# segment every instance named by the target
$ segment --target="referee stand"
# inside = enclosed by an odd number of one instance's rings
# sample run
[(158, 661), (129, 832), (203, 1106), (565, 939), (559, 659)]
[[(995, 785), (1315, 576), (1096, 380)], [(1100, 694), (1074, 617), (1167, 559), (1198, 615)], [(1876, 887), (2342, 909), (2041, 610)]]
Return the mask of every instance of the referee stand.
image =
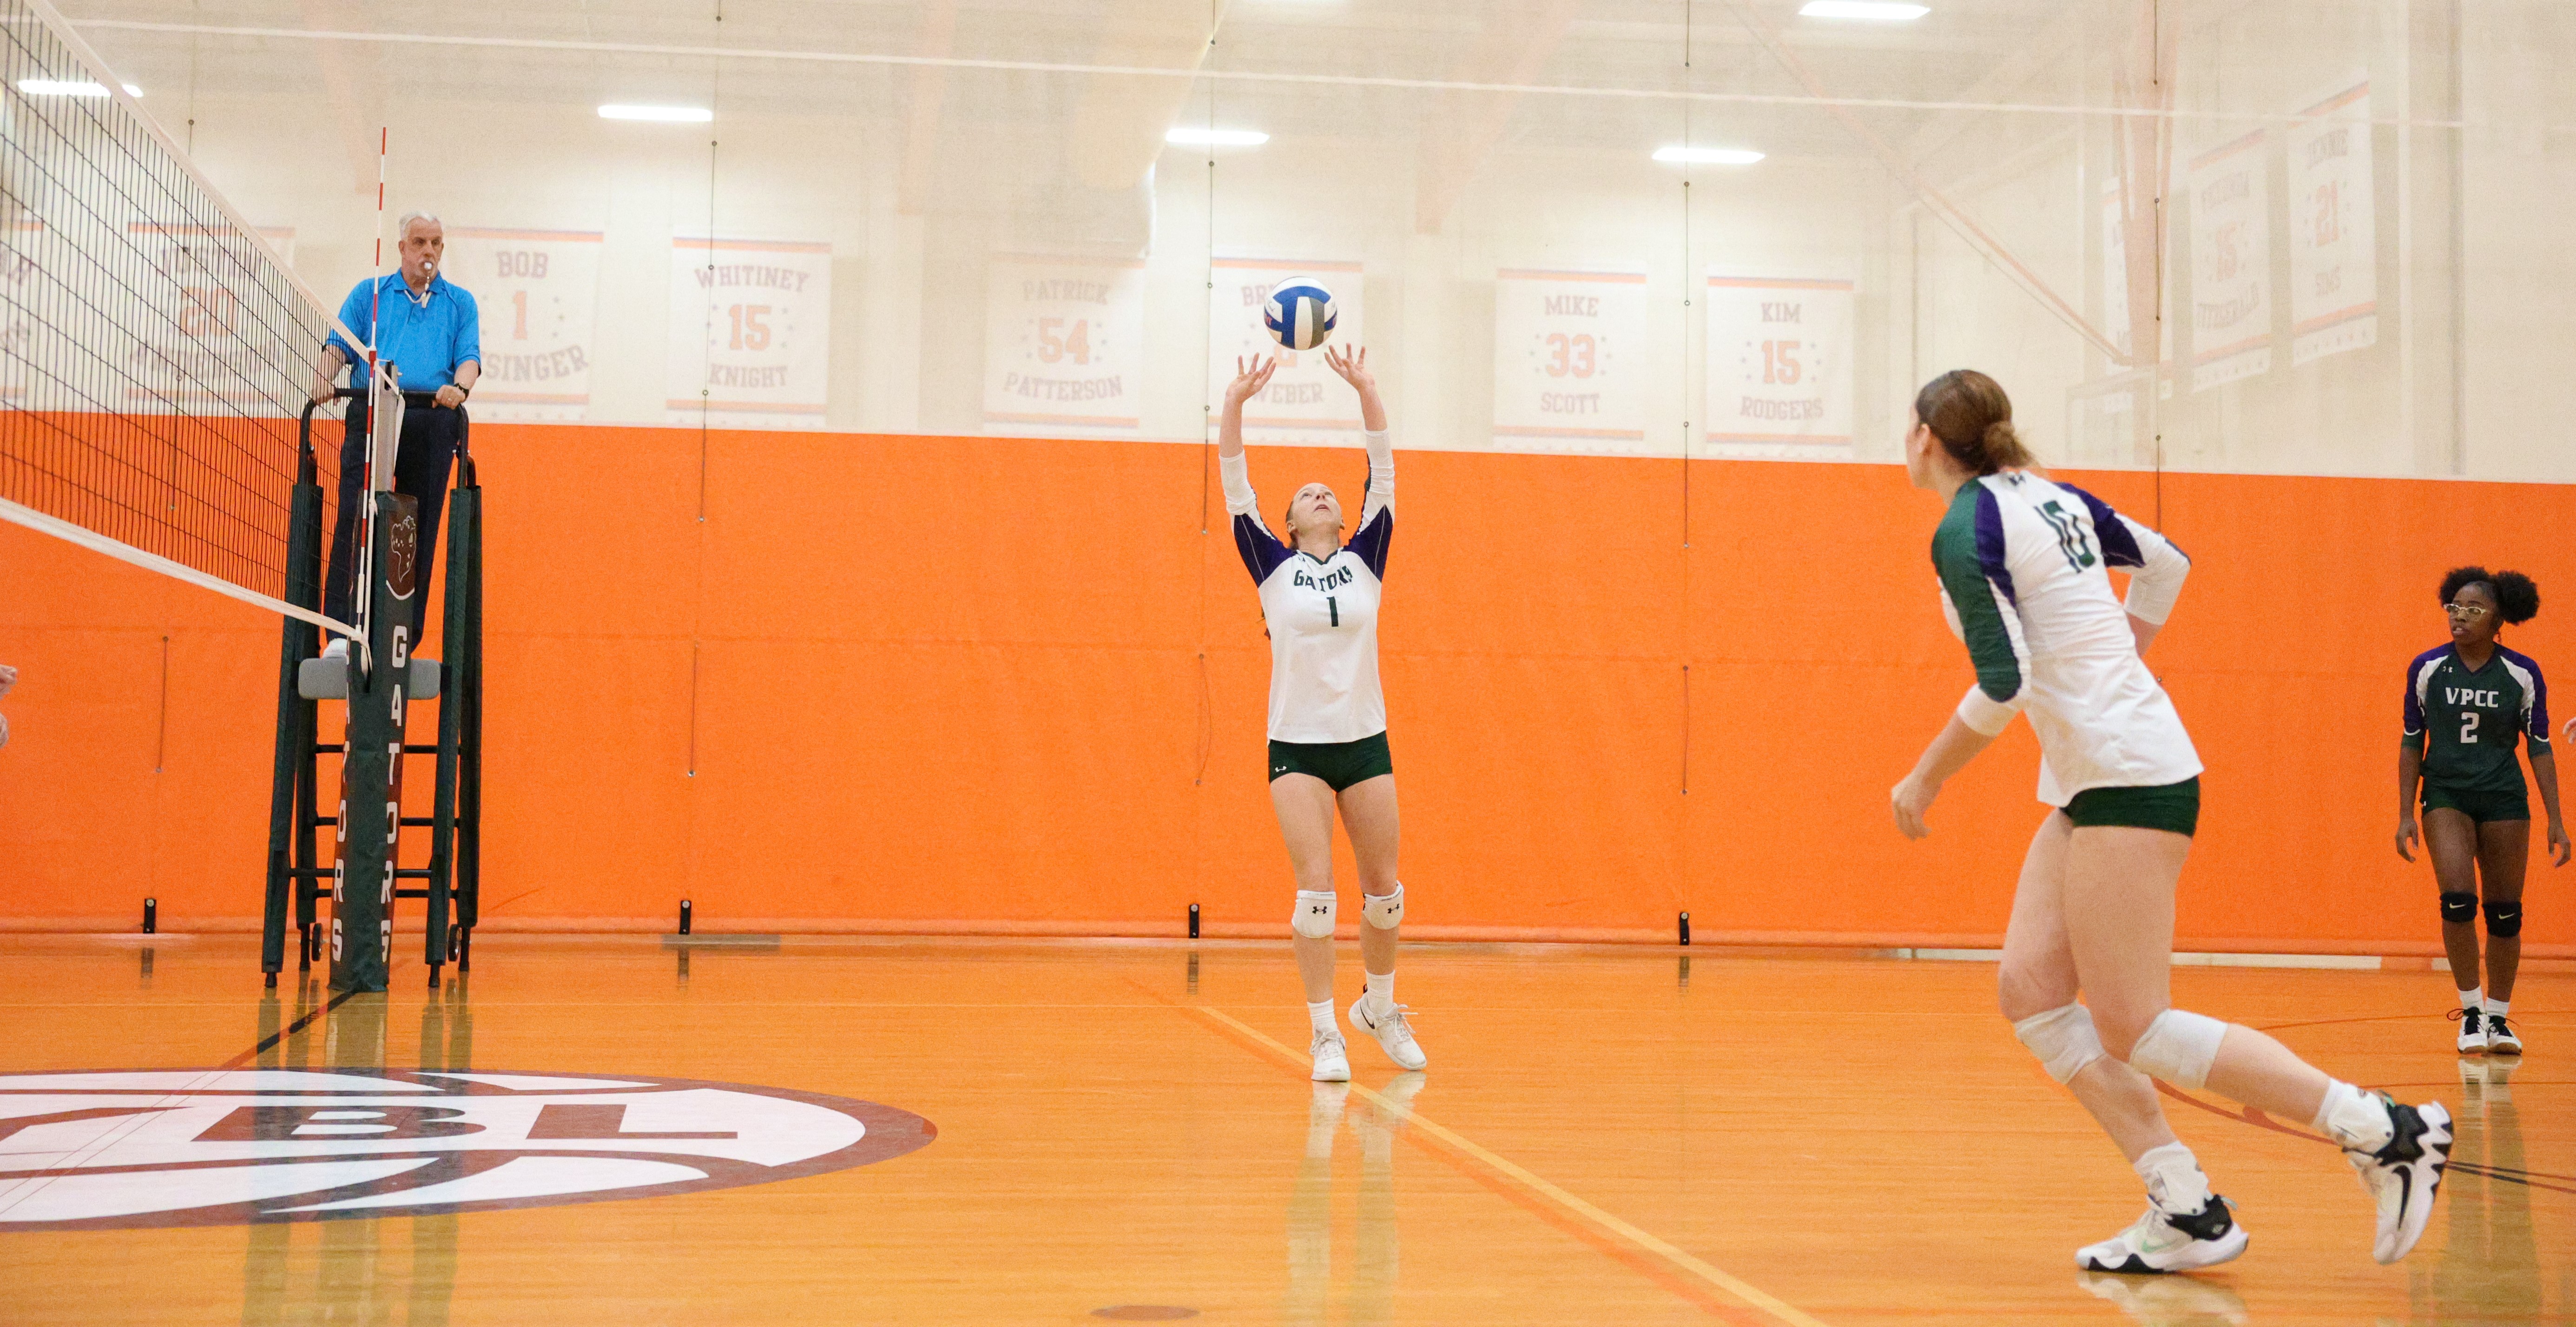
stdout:
[[(422, 953), (434, 989), (447, 962), (470, 971), (471, 933), (479, 920), (483, 597), (481, 491), (461, 406), (453, 489), (449, 492), (440, 660), (412, 658), (411, 597), (428, 589), (414, 564), (418, 509), (411, 496), (378, 490), (361, 593), (367, 596), (366, 639), (353, 644), (347, 659), (319, 657), (322, 629), (299, 618), (286, 619), (280, 655), (278, 719), (261, 954), (265, 985), (274, 988), (284, 964), (290, 903), (293, 911), (299, 973), (307, 972), (328, 943), (330, 987), (351, 991), (386, 990), (395, 900), (418, 898), (427, 904)], [(301, 414), (298, 482), (294, 489), (287, 564), (287, 600), (319, 612), (323, 585), (323, 496), (311, 434), (316, 403), (308, 401)], [(435, 755), (433, 813), (426, 817), (401, 815), (402, 774), (407, 757)], [(409, 701), (439, 700), (437, 741), (407, 742)], [(319, 741), (319, 701), (342, 700), (348, 709), (344, 742)], [(427, 866), (401, 867), (399, 847), (405, 827), (431, 830)], [(328, 754), (341, 759), (334, 814), (321, 814), (320, 758)], [(323, 862), (317, 834), (332, 829), (336, 860)], [(327, 891), (333, 901), (327, 934), (319, 924), (317, 903)], [(429, 408), (431, 393), (404, 392), (406, 407)], [(338, 392), (343, 400), (364, 394), (361, 386)]]

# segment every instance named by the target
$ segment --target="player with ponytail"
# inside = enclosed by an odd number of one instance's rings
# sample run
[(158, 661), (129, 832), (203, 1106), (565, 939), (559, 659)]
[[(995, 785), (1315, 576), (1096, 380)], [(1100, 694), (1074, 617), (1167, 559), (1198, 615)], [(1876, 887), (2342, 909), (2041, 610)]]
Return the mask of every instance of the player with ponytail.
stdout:
[(1278, 360), (1239, 361), (1220, 416), (1218, 461), (1237, 548), (1255, 582), (1272, 648), (1268, 764), (1273, 809), (1290, 853), (1297, 889), (1292, 915), (1293, 944), (1309, 1012), (1314, 1081), (1348, 1081), (1351, 1069), (1334, 1014), (1334, 935), (1339, 902), (1332, 881), (1331, 832), (1337, 810), (1354, 852), (1361, 887), (1363, 994), (1348, 1010), (1352, 1026), (1373, 1036), (1399, 1068), (1419, 1071), (1427, 1061), (1409, 1026), (1408, 1010), (1393, 1000), (1394, 969), (1405, 895), (1397, 874), (1399, 816), (1378, 667), (1376, 629), (1393, 522), (1394, 468), (1388, 420), (1364, 349), (1325, 352), (1326, 363), (1358, 393), (1370, 466), (1357, 530), (1345, 543), (1343, 509), (1330, 487), (1318, 481), (1299, 487), (1283, 514), (1284, 541), (1265, 527), (1249, 476), (1242, 435), (1242, 409), (1268, 383)]
[[(2550, 745), (2546, 684), (2536, 661), (2499, 643), (2499, 630), (2534, 618), (2541, 605), (2536, 585), (2522, 573), (2467, 566), (2451, 569), (2439, 586), (2451, 639), (2410, 662), (2403, 701), (2404, 727), (2398, 758), (2399, 812), (2396, 849), (2410, 863), (2419, 840), (2434, 861), (2446, 953), (2459, 994), (2459, 1052), (2519, 1055), (2524, 1046), (2509, 1017), (2509, 1004), (2519, 967), (2522, 906), (2530, 836), (2528, 792), (2514, 747), (2524, 739), (2547, 818), (2547, 842), (2555, 867), (2571, 858)], [(2482, 911), (2488, 932), (2482, 957), (2476, 925)], [(2419, 781), (2423, 822), (2416, 820)]]
[[(2038, 798), (2051, 809), (2032, 840), (2020, 874), (2000, 967), (2001, 1010), (2026, 1048), (2093, 1114), (2147, 1185), (2150, 1209), (2124, 1233), (2076, 1252), (2079, 1267), (2102, 1272), (2170, 1272), (2224, 1263), (2242, 1253), (2248, 1236), (2163, 1116), (2152, 1079), (2229, 1098), (2284, 1120), (2309, 1123), (2339, 1143), (2378, 1206), (2374, 1256), (2384, 1264), (2405, 1256), (2424, 1231), (2451, 1139), (2449, 1113), (2437, 1103), (2412, 1108), (2329, 1077), (2262, 1032), (2170, 1007), (2175, 888), (2197, 828), (2201, 763), (2170, 699), (2139, 657), (2175, 607), (2190, 561), (2166, 538), (2080, 489), (2044, 478), (2012, 426), (2010, 400), (1990, 376), (1961, 369), (1936, 378), (1919, 392), (1905, 450), (1909, 476), (1946, 506), (1931, 547), (1946, 614), (1968, 647), (1977, 678), (1912, 772), (1891, 792), (1898, 829), (1919, 840), (1940, 787), (2025, 713), (2042, 749)], [(2108, 569), (2130, 573), (2126, 603), (2114, 595)]]

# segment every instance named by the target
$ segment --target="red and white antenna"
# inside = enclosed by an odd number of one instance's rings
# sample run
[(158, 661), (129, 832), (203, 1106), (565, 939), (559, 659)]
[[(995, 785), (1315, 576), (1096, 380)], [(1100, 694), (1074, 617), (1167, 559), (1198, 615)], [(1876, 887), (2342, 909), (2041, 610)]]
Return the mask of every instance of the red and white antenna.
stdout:
[(353, 622), (360, 630), (355, 649), (359, 670), (372, 671), (367, 645), (373, 602), (373, 552), (379, 487), (390, 487), (391, 475), (378, 473), (378, 439), (382, 433), (388, 404), (399, 410), (399, 397), (388, 403), (380, 386), (381, 297), (383, 289), (386, 162), (389, 148), (389, 125), (380, 127), (376, 228), (371, 299), (364, 358), (363, 400), (366, 405), (367, 432), (361, 510)]

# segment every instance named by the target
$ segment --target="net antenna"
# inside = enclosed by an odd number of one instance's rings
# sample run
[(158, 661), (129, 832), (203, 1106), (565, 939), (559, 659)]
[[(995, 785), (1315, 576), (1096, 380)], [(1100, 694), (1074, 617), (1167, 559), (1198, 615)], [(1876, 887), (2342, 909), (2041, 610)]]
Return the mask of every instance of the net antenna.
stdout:
[[(382, 358), (374, 340), (350, 342), (363, 347), (364, 363), (354, 370), (364, 376), (370, 430), (359, 531), (357, 587), (373, 586), (375, 531), (380, 509), (379, 494), (392, 490), (405, 405), (395, 364)], [(384, 235), (385, 231), (386, 167), (389, 148), (389, 126), (380, 126), (379, 169), (374, 264), (370, 294), (370, 330), (382, 332), (381, 304), (385, 283)], [(354, 642), (357, 667), (363, 671), (371, 669), (368, 646), (374, 595), (363, 592), (354, 597), (358, 630)], [(397, 236), (397, 271), (402, 238)]]
[[(307, 592), (287, 584), (288, 528), (303, 449), (299, 431), (317, 352), (332, 331), (350, 346), (366, 346), (288, 266), (272, 242), (229, 203), (48, 0), (0, 0), (0, 518), (354, 639), (359, 628), (289, 600)], [(327, 496), (337, 450), (317, 458)]]

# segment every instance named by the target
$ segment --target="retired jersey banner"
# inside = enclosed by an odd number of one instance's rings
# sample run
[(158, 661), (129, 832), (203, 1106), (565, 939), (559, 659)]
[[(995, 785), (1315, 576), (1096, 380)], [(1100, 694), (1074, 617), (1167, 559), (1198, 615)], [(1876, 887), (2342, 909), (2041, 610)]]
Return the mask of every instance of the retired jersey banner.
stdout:
[[(129, 407), (144, 413), (186, 413), (234, 397), (233, 384), (266, 381), (278, 363), (310, 363), (318, 347), (299, 344), (300, 330), (274, 325), (267, 316), (241, 306), (239, 273), (264, 269), (270, 260), (257, 243), (226, 227), (173, 226), (141, 221), (127, 223), (128, 239), (154, 262), (154, 270), (126, 287), (138, 304), (132, 371), (124, 392)], [(291, 228), (258, 227), (258, 233), (290, 267), (295, 233)]]
[(42, 325), (32, 312), (43, 285), (35, 252), (45, 233), (42, 223), (28, 216), (0, 225), (0, 403), (27, 410), (51, 405), (50, 400), (40, 400), (35, 390), (42, 377), (36, 357), (41, 353), (39, 330)]
[[(1209, 398), (1221, 401), (1225, 385), (1235, 377), (1237, 358), (1277, 354), (1281, 365), (1261, 395), (1245, 405), (1244, 427), (1247, 443), (1358, 443), (1361, 424), (1356, 393), (1324, 364), (1325, 349), (1362, 346), (1362, 266), (1354, 262), (1220, 258), (1211, 261)], [(1303, 353), (1287, 350), (1269, 335), (1263, 321), (1263, 307), (1271, 287), (1289, 277), (1308, 277), (1332, 292), (1336, 314), (1335, 329), (1325, 346)], [(1215, 427), (1216, 415), (1211, 410), (1209, 428)]]
[(1848, 459), (1852, 454), (1852, 374), (1855, 284), (1847, 279), (1710, 275), (1707, 282), (1707, 414), (1702, 437), (1720, 454), (1759, 459)]
[(1144, 263), (1007, 257), (994, 260), (988, 276), (984, 402), (984, 422), (1001, 431), (1026, 433), (1056, 430), (1133, 432), (1140, 428)]
[(2192, 285), (2193, 391), (2205, 390), (2269, 371), (2272, 364), (2272, 302), (2266, 134), (2258, 130), (2195, 159), (2189, 173), (2193, 254)]
[(472, 412), (479, 418), (502, 421), (561, 422), (583, 420), (589, 404), (602, 235), (597, 232), (496, 229), (458, 227), (447, 230), (445, 276), (474, 295), (481, 317), (481, 375), (472, 393)]
[(673, 242), (667, 405), (672, 423), (758, 428), (817, 428), (823, 424), (827, 400), (831, 250), (829, 244), (678, 237)]
[(2316, 102), (2296, 118), (2285, 133), (2290, 185), (2292, 361), (2294, 365), (2375, 344), (2377, 330), (2375, 201), (2368, 82), (2364, 79)]
[(1494, 433), (1498, 443), (1519, 450), (1628, 453), (1639, 449), (1645, 438), (1646, 396), (1645, 332), (1647, 279), (1644, 273), (1572, 272), (1504, 269), (1496, 276)]

